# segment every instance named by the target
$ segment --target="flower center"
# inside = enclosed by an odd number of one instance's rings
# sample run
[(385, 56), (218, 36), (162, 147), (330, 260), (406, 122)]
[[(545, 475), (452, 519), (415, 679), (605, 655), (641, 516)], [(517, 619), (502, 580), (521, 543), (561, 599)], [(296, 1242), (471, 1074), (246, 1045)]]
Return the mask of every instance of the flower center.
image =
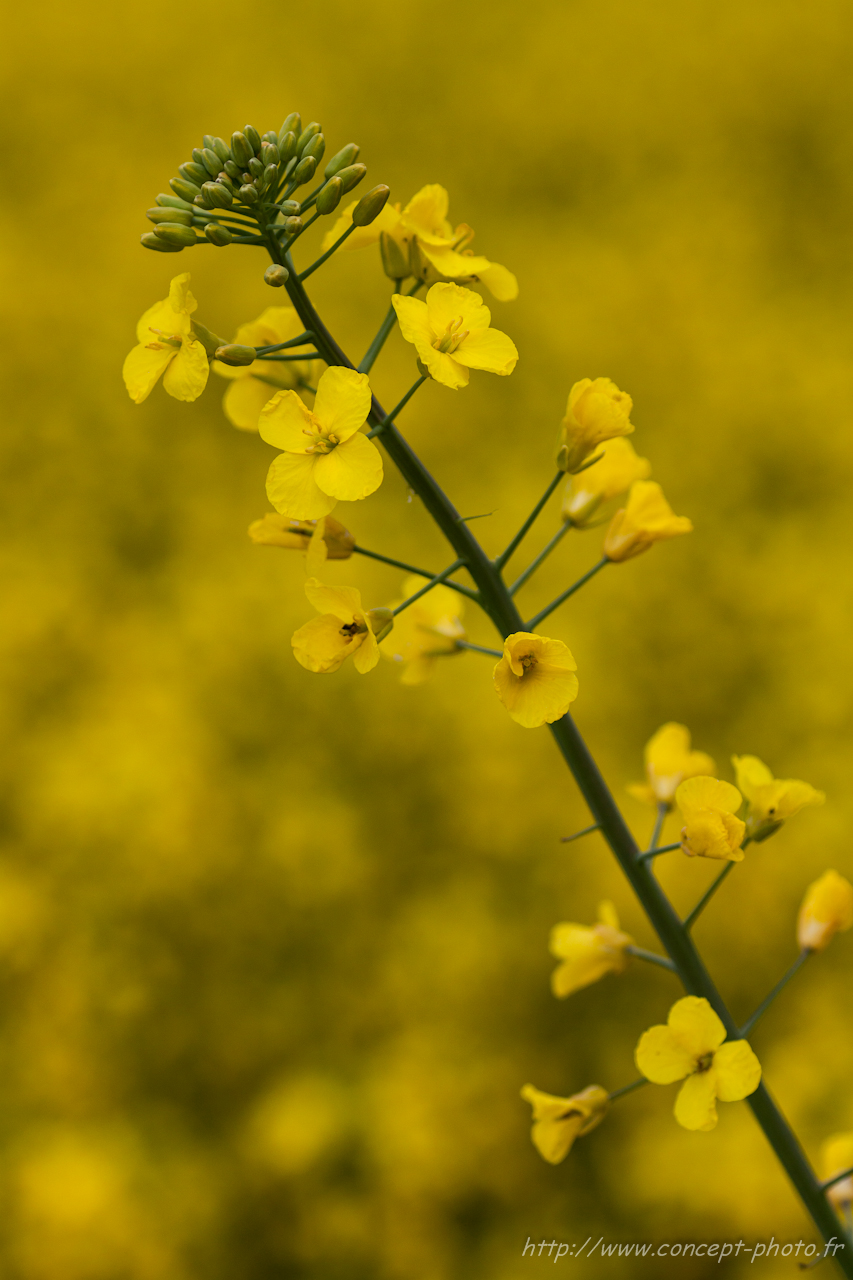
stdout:
[(468, 330), (462, 331), (463, 317), (459, 316), (456, 320), (450, 322), (447, 326), (444, 334), (441, 338), (434, 341), (433, 347), (442, 353), (451, 354), (455, 351), (469, 334)]
[(714, 1052), (708, 1052), (697, 1060), (697, 1073), (703, 1073), (710, 1069), (713, 1062)]
[(182, 340), (179, 335), (169, 334), (162, 330), (150, 327), (150, 331), (158, 336), (160, 340), (146, 344), (146, 349), (159, 350), (164, 346), (169, 346), (179, 350), (182, 345)]
[(524, 655), (519, 659), (526, 673), (536, 665), (537, 661), (536, 657), (531, 653), (529, 653)]
[(340, 634), (350, 640), (354, 638), (357, 634), (366, 633), (367, 629), (365, 625), (360, 624), (359, 622), (354, 620), (352, 623), (343, 625), (340, 629)]
[(303, 432), (313, 441), (306, 451), (309, 454), (320, 455), (324, 455), (329, 453), (341, 443), (338, 437), (334, 433), (324, 437), (321, 431), (316, 431), (306, 427)]

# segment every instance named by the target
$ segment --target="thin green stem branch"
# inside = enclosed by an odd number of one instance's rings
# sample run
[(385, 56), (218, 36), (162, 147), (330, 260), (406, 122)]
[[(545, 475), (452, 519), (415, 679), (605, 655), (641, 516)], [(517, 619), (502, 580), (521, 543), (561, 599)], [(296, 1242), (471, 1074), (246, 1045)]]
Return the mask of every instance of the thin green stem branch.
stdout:
[(444, 583), (449, 576), (465, 563), (460, 559), (456, 559), (452, 564), (435, 576), (416, 592), (405, 600), (391, 612), (395, 617), (436, 586)]
[(257, 357), (258, 359), (271, 362), (292, 362), (318, 360), (324, 358), (319, 352), (310, 352), (308, 353), (262, 355)]
[(810, 948), (804, 948), (789, 969), (740, 1029), (740, 1036), (746, 1039), (755, 1025), (773, 1001), (800, 969), (813, 952)]
[(482, 646), (461, 639), (456, 641), (457, 646), (460, 648), (480, 653), (492, 657), (501, 658), (503, 652)]
[(711, 884), (683, 921), (684, 929), (689, 930), (723, 882), (730, 873), (735, 865), (734, 861), (728, 861), (727, 864)]
[[(356, 224), (352, 224), (333, 244), (328, 250), (324, 253), (309, 267), (299, 275), (298, 280), (301, 283), (311, 275), (330, 258), (356, 228)], [(310, 223), (314, 221), (316, 217), (321, 215), (315, 215), (306, 225), (305, 230)], [(291, 240), (290, 244), (294, 242)]]
[[(550, 726), (550, 731), (588, 807), (676, 969), (687, 993), (707, 999), (720, 1017), (730, 1039), (738, 1039), (738, 1029), (684, 925), (647, 864), (638, 861), (638, 847), (575, 722), (568, 713)], [(495, 566), (443, 490), (393, 424), (381, 436), (382, 445), (406, 482), (415, 492), (473, 578), (482, 604), (502, 638), (524, 628), (523, 621)], [(758, 1123), (823, 1238), (827, 1241), (838, 1234), (838, 1221), (792, 1129), (762, 1082), (747, 1101)], [(304, 326), (316, 334), (316, 345), (328, 364), (354, 367), (314, 309), (298, 278), (292, 272), (292, 264), (271, 235), (266, 243), (272, 259), (291, 270), (287, 292)], [(836, 1259), (848, 1280), (853, 1280), (853, 1252)], [(388, 415), (374, 396), (370, 420), (375, 424), (385, 421)]]
[(631, 1083), (612, 1092), (608, 1095), (611, 1102), (649, 1083), (645, 1077), (641, 1077)]
[(677, 973), (676, 967), (672, 960), (631, 944), (624, 948), (625, 953), (639, 959)]
[(415, 393), (428, 379), (429, 375), (422, 375), (412, 386), (389, 414), (371, 430), (367, 433), (369, 438), (382, 434), (393, 422)]
[(584, 836), (600, 829), (600, 824), (595, 823), (569, 836), (560, 837), (560, 842), (565, 843), (572, 842)]
[(510, 595), (513, 596), (528, 580), (555, 548), (566, 534), (573, 526), (566, 521), (539, 554), (508, 589)]
[(285, 342), (255, 348), (256, 356), (266, 355), (290, 348), (306, 345), (313, 343), (313, 335), (309, 330)]
[(533, 617), (526, 625), (527, 631), (534, 631), (537, 626), (563, 603), (567, 599), (577, 591), (606, 565), (610, 563), (608, 557), (603, 557), (597, 564), (547, 606)]
[(651, 852), (657, 849), (658, 843), (669, 808), (667, 802), (658, 802), (655, 823), (647, 852)]
[(564, 473), (559, 471), (549, 484), (546, 490), (516, 534), (502, 553), (494, 561), (496, 568), (500, 571), (510, 558), (536, 520), (538, 516), (557, 487), (564, 478)]
[(373, 365), (397, 320), (396, 310), (392, 304), (363, 358), (357, 367), (359, 373), (368, 373)]
[(674, 851), (681, 848), (681, 842), (674, 842), (667, 845), (649, 849), (639, 855), (639, 860), (651, 860), (662, 854)]
[[(436, 576), (432, 572), (366, 549), (360, 546), (353, 546), (353, 552), (376, 560), (402, 570), (431, 580)], [(448, 579), (445, 585), (476, 602), (478, 598), (477, 592), (468, 587)]]
[(853, 1167), (851, 1167), (837, 1174), (821, 1183), (821, 1188), (825, 1191), (839, 1182), (849, 1177), (853, 1177)]

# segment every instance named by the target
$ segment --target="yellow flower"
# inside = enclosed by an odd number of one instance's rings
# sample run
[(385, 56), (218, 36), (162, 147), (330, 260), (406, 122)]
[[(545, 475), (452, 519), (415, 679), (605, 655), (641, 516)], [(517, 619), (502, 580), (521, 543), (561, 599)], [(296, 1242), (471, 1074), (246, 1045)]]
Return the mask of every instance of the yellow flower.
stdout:
[(338, 500), (354, 501), (371, 495), (383, 480), (382, 459), (376, 447), (361, 431), (370, 410), (371, 394), (367, 376), (345, 367), (333, 367), (326, 370), (319, 381), (313, 413), (292, 390), (280, 391), (264, 407), (259, 422), (260, 436), (268, 443), (285, 451), (272, 462), (267, 479), (267, 495), (277, 511), (298, 520), (319, 518), (332, 510)]
[[(853, 1168), (853, 1132), (834, 1134), (822, 1144), (820, 1163), (823, 1180), (827, 1180), (848, 1169)], [(827, 1197), (836, 1208), (847, 1208), (853, 1201), (853, 1177), (848, 1177), (836, 1183), (826, 1191)]]
[(679, 784), (686, 779), (715, 773), (715, 764), (712, 758), (704, 753), (691, 750), (691, 734), (686, 726), (673, 722), (668, 722), (661, 727), (646, 744), (644, 755), (647, 783), (630, 784), (627, 789), (637, 799), (653, 805), (661, 803), (671, 807)]
[(739, 1101), (753, 1093), (761, 1079), (761, 1066), (746, 1040), (725, 1042), (726, 1034), (723, 1024), (706, 999), (688, 995), (676, 1002), (670, 1010), (667, 1024), (652, 1027), (641, 1036), (635, 1052), (636, 1063), (641, 1073), (653, 1083), (666, 1084), (684, 1080), (675, 1102), (674, 1117), (685, 1129), (707, 1131), (715, 1128), (718, 1118), (714, 1101)]
[(591, 927), (570, 923), (558, 923), (551, 932), (549, 947), (551, 954), (564, 962), (552, 973), (551, 984), (554, 995), (561, 999), (596, 982), (609, 972), (622, 973), (627, 967), (625, 948), (634, 942), (630, 936), (620, 931), (618, 918), (613, 903), (603, 900), (598, 907), (598, 923)]
[(307, 571), (314, 577), (327, 559), (346, 559), (351, 557), (356, 539), (346, 528), (330, 515), (315, 521), (298, 521), (279, 514), (268, 513), (248, 526), (249, 537), (257, 544), (307, 551)]
[(378, 640), (394, 625), (389, 609), (363, 610), (359, 591), (355, 588), (327, 586), (310, 577), (305, 584), (306, 597), (322, 616), (314, 619), (295, 631), (291, 642), (297, 661), (308, 670), (319, 673), (335, 672), (351, 654), (356, 670), (363, 674), (373, 669), (379, 661)]
[(627, 491), (636, 480), (646, 479), (651, 469), (648, 460), (638, 457), (629, 441), (620, 435), (605, 441), (600, 447), (601, 459), (570, 478), (565, 490), (562, 507), (562, 520), (579, 528), (585, 527), (602, 503)]
[[(260, 413), (272, 396), (281, 389), (296, 389), (307, 376), (309, 365), (301, 361), (255, 360), (251, 365), (237, 367), (227, 365), (220, 361), (214, 361), (213, 368), (217, 374), (232, 381), (223, 398), (223, 410), (233, 425), (242, 430), (257, 431)], [(255, 321), (240, 326), (233, 340), (235, 344), (256, 347), (274, 345), (298, 336), (304, 328), (292, 306), (267, 307)]]
[(404, 338), (415, 345), (421, 361), (433, 379), (453, 389), (468, 385), (470, 368), (488, 371), (504, 376), (512, 372), (518, 360), (518, 351), (509, 336), (490, 328), (491, 315), (478, 294), (449, 282), (432, 285), (424, 300), (395, 294), (392, 299)]
[(621, 562), (640, 554), (649, 548), (654, 542), (671, 538), (692, 531), (693, 526), (688, 518), (675, 516), (663, 495), (660, 485), (650, 481), (637, 481), (631, 487), (626, 507), (616, 512), (605, 535), (604, 555), (612, 561)]
[(798, 916), (797, 933), (799, 947), (819, 951), (824, 950), (837, 932), (845, 931), (853, 927), (853, 885), (834, 870), (829, 870), (808, 887)]
[(736, 788), (727, 782), (699, 775), (682, 782), (676, 790), (675, 799), (686, 821), (681, 833), (683, 851), (690, 856), (699, 856), (722, 860), (741, 861), (745, 857), (741, 847), (746, 831), (745, 823), (734, 815), (741, 805), (742, 797)]
[(138, 345), (128, 354), (123, 367), (123, 377), (131, 399), (138, 404), (146, 399), (161, 376), (166, 392), (178, 400), (192, 401), (200, 396), (206, 385), (209, 373), (209, 359), (205, 347), (193, 331), (192, 313), (196, 310), (197, 302), (189, 290), (190, 273), (184, 273), (172, 279), (168, 299), (156, 303), (143, 314), (137, 326)]
[[(428, 678), (437, 658), (461, 652), (456, 643), (466, 635), (459, 616), (463, 610), (462, 596), (440, 583), (396, 617), (394, 629), (380, 646), (382, 655), (392, 661), (402, 665), (401, 683), (408, 685), (420, 684)], [(425, 585), (428, 579), (412, 574), (403, 582), (403, 599), (410, 597)], [(396, 608), (403, 600), (392, 602), (391, 609)]]
[(566, 413), (561, 425), (557, 457), (558, 469), (572, 473), (576, 471), (595, 448), (606, 440), (632, 433), (635, 429), (630, 420), (632, 397), (620, 391), (610, 378), (600, 377), (595, 379), (586, 378), (574, 384), (569, 394)]
[(519, 631), (507, 637), (504, 643), (503, 656), (494, 668), (494, 682), (497, 693), (513, 720), (525, 727), (535, 727), (558, 720), (566, 713), (578, 690), (575, 661), (569, 649), (563, 642)]
[[(513, 300), (519, 293), (516, 278), (505, 267), (473, 254), (467, 248), (474, 236), (470, 227), (461, 223), (454, 231), (447, 219), (449, 201), (447, 191), (438, 184), (429, 184), (420, 190), (401, 212), (400, 205), (387, 205), (371, 224), (352, 233), (341, 248), (359, 249), (378, 242), (383, 233), (389, 236), (398, 248), (404, 275), (413, 274), (431, 281), (439, 279), (467, 282), (483, 281), (497, 299), (504, 301)], [(342, 213), (323, 241), (324, 250), (330, 248), (352, 223), (352, 214), (358, 202), (353, 202)]]
[(755, 756), (732, 756), (732, 762), (736, 772), (737, 784), (750, 806), (746, 817), (747, 829), (753, 840), (760, 842), (777, 830), (786, 819), (794, 815), (807, 805), (821, 805), (825, 799), (824, 793), (818, 791), (809, 784), (798, 780), (775, 780), (766, 765)]
[(602, 1121), (609, 1107), (609, 1095), (601, 1086), (593, 1085), (567, 1099), (542, 1092), (529, 1083), (521, 1089), (521, 1097), (532, 1105), (533, 1110), (532, 1141), (543, 1158), (551, 1164), (558, 1164), (566, 1157), (576, 1138), (591, 1131)]

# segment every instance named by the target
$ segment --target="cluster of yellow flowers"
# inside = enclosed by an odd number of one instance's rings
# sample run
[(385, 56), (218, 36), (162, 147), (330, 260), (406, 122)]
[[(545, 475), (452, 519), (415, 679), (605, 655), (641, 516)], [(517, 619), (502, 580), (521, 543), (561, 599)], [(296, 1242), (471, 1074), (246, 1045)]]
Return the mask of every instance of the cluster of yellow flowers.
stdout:
[[(685, 725), (665, 723), (645, 747), (646, 782), (627, 788), (638, 799), (658, 806), (662, 817), (677, 805), (684, 821), (679, 846), (686, 855), (740, 862), (745, 847), (778, 831), (784, 821), (808, 805), (822, 804), (825, 796), (803, 781), (775, 779), (766, 765), (755, 756), (733, 756), (738, 787), (714, 777), (715, 763), (707, 754), (692, 750), (690, 733)], [(762, 1072), (757, 1059), (745, 1039), (726, 1040), (725, 1027), (706, 999), (687, 995), (671, 1008), (666, 1025), (653, 1026), (641, 1036), (634, 1057), (644, 1079), (662, 1085), (684, 1080), (675, 1102), (674, 1117), (684, 1128), (708, 1131), (717, 1124), (716, 1100), (737, 1102), (757, 1089)], [(634, 939), (622, 929), (613, 903), (602, 901), (595, 925), (561, 922), (551, 932), (549, 950), (560, 962), (550, 978), (553, 994), (563, 999), (611, 974), (623, 974), (632, 956), (655, 959), (634, 946)], [(554, 1164), (564, 1158), (576, 1138), (603, 1120), (611, 1096), (597, 1084), (567, 1099), (544, 1093), (528, 1083), (521, 1094), (533, 1107), (532, 1139), (544, 1158)], [(796, 938), (801, 954), (823, 951), (837, 933), (853, 927), (853, 886), (835, 870), (828, 870), (807, 888), (797, 917)], [(853, 1135), (838, 1135), (826, 1143), (822, 1162), (828, 1179), (853, 1164)], [(832, 1189), (836, 1205), (853, 1198), (853, 1185), (848, 1178)]]

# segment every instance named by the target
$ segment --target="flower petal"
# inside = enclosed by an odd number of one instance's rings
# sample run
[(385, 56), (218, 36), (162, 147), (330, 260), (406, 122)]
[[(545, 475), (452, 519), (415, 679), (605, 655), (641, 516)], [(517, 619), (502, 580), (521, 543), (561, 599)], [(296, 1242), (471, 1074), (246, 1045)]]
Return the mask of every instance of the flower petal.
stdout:
[(414, 344), (423, 358), (424, 349), (431, 350), (433, 342), (437, 336), (430, 325), (427, 304), (419, 299), (397, 294), (392, 296), (392, 303), (396, 312), (401, 333), (405, 340)]
[(679, 1091), (675, 1101), (674, 1114), (678, 1123), (688, 1130), (709, 1131), (716, 1126), (718, 1119), (715, 1105), (717, 1081), (715, 1070), (712, 1068), (703, 1072), (698, 1072), (688, 1077)]
[(460, 363), (470, 368), (485, 370), (504, 376), (509, 375), (513, 370), (518, 360), (518, 351), (511, 339), (500, 331), (489, 328), (472, 330), (452, 355)]
[(249, 376), (232, 382), (228, 387), (223, 398), (223, 410), (226, 416), (233, 425), (241, 430), (257, 432), (262, 411), (276, 393), (275, 389), (253, 377)]
[(140, 404), (147, 398), (175, 355), (175, 348), (165, 345), (152, 349), (145, 345), (141, 344), (133, 348), (126, 358), (123, 367), (123, 378), (130, 397), (135, 403)]
[(461, 319), (461, 329), (487, 329), (491, 322), (491, 314), (478, 293), (453, 283), (439, 283), (432, 286), (425, 297), (430, 326), (436, 336), (442, 336), (450, 325)]
[(297, 661), (308, 670), (318, 673), (329, 673), (338, 669), (353, 650), (353, 638), (342, 633), (340, 619), (330, 613), (310, 620), (293, 634), (291, 642)]
[(516, 277), (504, 266), (491, 262), (488, 268), (477, 271), (477, 276), (486, 286), (498, 301), (512, 301), (518, 296), (518, 285)]
[(762, 1071), (759, 1061), (748, 1043), (742, 1039), (725, 1043), (715, 1052), (713, 1066), (717, 1076), (717, 1096), (723, 1101), (739, 1101), (753, 1093), (760, 1082)]
[(380, 657), (379, 645), (373, 632), (369, 630), (363, 636), (361, 644), (354, 656), (354, 665), (359, 674), (365, 674), (374, 668), (379, 661)]
[(468, 370), (448, 354), (439, 352), (434, 348), (430, 346), (419, 349), (419, 354), (431, 377), (436, 381), (452, 389), (458, 389), (468, 385), (470, 377)]
[(164, 374), (163, 379), (164, 388), (172, 397), (182, 401), (193, 401), (201, 395), (205, 388), (209, 375), (209, 361), (205, 350), (201, 343), (195, 340), (185, 340)]
[(326, 494), (318, 487), (314, 478), (315, 456), (295, 453), (281, 453), (273, 460), (267, 476), (266, 487), (267, 496), (277, 511), (297, 519), (316, 519), (329, 513), (336, 504), (336, 500)]
[(401, 218), (407, 229), (414, 231), (419, 239), (440, 244), (453, 240), (453, 231), (447, 219), (449, 197), (446, 189), (439, 184), (427, 184), (413, 196), (402, 212)]
[(641, 1036), (635, 1051), (635, 1059), (638, 1069), (648, 1080), (658, 1084), (668, 1084), (681, 1079), (693, 1072), (696, 1064), (694, 1058), (675, 1037), (670, 1027), (658, 1024), (649, 1029)]
[(305, 595), (318, 612), (332, 614), (346, 624), (350, 624), (355, 621), (363, 621), (364, 617), (360, 593), (356, 588), (327, 585), (314, 578), (309, 578), (305, 584)]
[(191, 315), (197, 308), (197, 302), (189, 289), (190, 273), (184, 272), (173, 278), (170, 284), (169, 299), (169, 305), (176, 314)]
[(314, 407), (314, 415), (327, 434), (333, 434), (342, 442), (347, 440), (364, 425), (370, 410), (372, 397), (367, 375), (345, 367), (335, 366), (327, 369), (319, 379)]
[(306, 431), (317, 434), (312, 415), (297, 394), (291, 390), (276, 393), (267, 401), (258, 422), (258, 429), (263, 440), (274, 447), (293, 453), (304, 454), (313, 442)]
[(718, 1048), (726, 1038), (725, 1027), (707, 999), (688, 995), (677, 1001), (672, 1007), (668, 1016), (667, 1024), (678, 1041), (689, 1054), (696, 1060)]
[(338, 500), (354, 501), (362, 499), (373, 493), (383, 481), (383, 468), (382, 459), (378, 449), (364, 434), (356, 433), (330, 453), (316, 457), (315, 481), (323, 491)]

